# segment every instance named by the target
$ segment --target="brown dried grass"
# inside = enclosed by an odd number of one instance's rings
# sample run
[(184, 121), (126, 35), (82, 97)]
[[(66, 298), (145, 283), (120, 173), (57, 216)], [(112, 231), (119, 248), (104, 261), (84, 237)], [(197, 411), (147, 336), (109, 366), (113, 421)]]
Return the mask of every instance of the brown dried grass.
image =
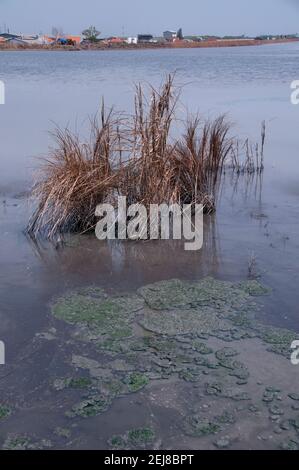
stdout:
[[(33, 193), (38, 205), (28, 225), (28, 232), (35, 237), (41, 233), (51, 239), (65, 232), (85, 232), (95, 226), (95, 209), (98, 204), (104, 202), (113, 202), (117, 195), (126, 196), (128, 204), (141, 203), (145, 205), (167, 203), (191, 204), (202, 203), (207, 213), (215, 210), (217, 190), (223, 168), (228, 163), (236, 168), (240, 165), (238, 149), (238, 143), (229, 135), (231, 126), (224, 115), (212, 121), (201, 121), (198, 117), (187, 119), (186, 130), (183, 136), (174, 140), (171, 134), (179, 94), (173, 83), (173, 76), (168, 76), (160, 90), (150, 89), (149, 99), (140, 84), (136, 87), (134, 116), (125, 116), (112, 112), (105, 113), (104, 104), (99, 118), (92, 120), (90, 141), (81, 143), (77, 135), (68, 130), (57, 129), (54, 133), (56, 145), (47, 158), (43, 158), (40, 172), (41, 176), (35, 186)], [(251, 161), (244, 164), (253, 166)], [(263, 136), (262, 153), (264, 144)]]

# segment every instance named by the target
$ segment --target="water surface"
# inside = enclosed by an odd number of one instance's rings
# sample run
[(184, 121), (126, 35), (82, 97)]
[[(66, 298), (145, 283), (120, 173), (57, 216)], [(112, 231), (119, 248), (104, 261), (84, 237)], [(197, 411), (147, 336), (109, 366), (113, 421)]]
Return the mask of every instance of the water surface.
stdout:
[[(298, 133), (299, 108), (290, 104), (290, 83), (298, 78), (299, 44), (236, 48), (129, 51), (61, 52), (0, 52), (0, 79), (6, 83), (6, 104), (0, 108), (0, 338), (6, 342), (8, 367), (19, 368), (15, 380), (22, 380), (21, 362), (26, 354), (36, 333), (47, 329), (51, 320), (49, 305), (53, 297), (80, 286), (95, 285), (118, 291), (131, 291), (143, 285), (160, 280), (176, 278), (194, 280), (209, 275), (222, 279), (242, 280), (248, 277), (248, 260), (254, 256), (261, 281), (272, 289), (272, 294), (264, 299), (260, 317), (266, 323), (299, 330), (298, 310), (299, 220), (299, 196)], [(95, 114), (103, 95), (107, 105), (114, 105), (121, 110), (132, 110), (133, 84), (139, 81), (159, 85), (166, 74), (176, 72), (176, 81), (182, 88), (179, 112), (199, 110), (204, 116), (213, 116), (226, 112), (235, 124), (234, 132), (242, 138), (248, 137), (255, 141), (260, 139), (260, 123), (265, 119), (267, 124), (266, 167), (262, 177), (249, 184), (243, 177), (237, 180), (227, 173), (223, 182), (216, 214), (206, 218), (204, 248), (196, 254), (185, 252), (182, 245), (171, 242), (126, 243), (111, 245), (102, 244), (92, 236), (72, 237), (65, 248), (59, 251), (45, 243), (41, 246), (34, 245), (22, 233), (32, 210), (23, 192), (30, 188), (37, 157), (46, 153), (51, 142), (48, 132), (56, 123), (62, 126), (68, 125), (86, 136), (89, 115)], [(38, 355), (30, 370), (39, 385), (48, 379), (36, 369), (44, 366), (50, 356), (55, 353), (55, 345), (53, 350)], [(0, 389), (4, 390), (6, 372), (3, 368)], [(30, 386), (25, 393), (30, 395)]]

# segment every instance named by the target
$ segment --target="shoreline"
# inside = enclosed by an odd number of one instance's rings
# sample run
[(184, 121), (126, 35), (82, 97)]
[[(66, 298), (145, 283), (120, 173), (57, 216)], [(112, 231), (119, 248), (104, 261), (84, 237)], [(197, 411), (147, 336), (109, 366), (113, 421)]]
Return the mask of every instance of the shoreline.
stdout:
[(268, 45), (292, 43), (299, 42), (299, 38), (297, 39), (258, 40), (254, 39), (250, 40), (209, 40), (198, 42), (190, 42), (184, 41), (172, 43), (160, 43), (138, 44), (105, 44), (101, 42), (96, 44), (85, 44), (73, 46), (53, 45), (20, 45), (0, 44), (0, 51), (26, 51), (30, 50), (47, 51), (90, 51), (131, 50), (176, 49), (212, 48), (233, 47), (244, 47)]

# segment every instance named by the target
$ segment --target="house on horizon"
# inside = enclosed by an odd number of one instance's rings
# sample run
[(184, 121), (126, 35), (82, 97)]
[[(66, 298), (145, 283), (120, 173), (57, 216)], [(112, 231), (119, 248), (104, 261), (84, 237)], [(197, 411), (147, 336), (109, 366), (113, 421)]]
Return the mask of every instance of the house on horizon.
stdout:
[(138, 35), (137, 39), (138, 43), (150, 43), (154, 42), (154, 38), (152, 34), (138, 34)]
[(166, 41), (170, 41), (173, 42), (177, 37), (177, 33), (176, 31), (168, 30), (163, 32), (163, 37)]
[(128, 44), (132, 44), (136, 45), (138, 42), (138, 38), (136, 37), (128, 37), (126, 41)]
[(5, 42), (9, 41), (13, 39), (20, 38), (20, 36), (18, 35), (7, 33), (0, 33), (0, 38), (1, 42)]
[(126, 41), (126, 39), (120, 37), (116, 37), (115, 36), (107, 38), (106, 42), (109, 44), (124, 44)]
[(82, 36), (80, 35), (66, 35), (66, 39), (74, 42), (76, 44), (74, 45), (79, 45), (82, 41)]
[(52, 40), (52, 43), (57, 43), (63, 45), (80, 45), (82, 41), (82, 36), (80, 35), (72, 35), (65, 34), (54, 37), (48, 37), (49, 40)]

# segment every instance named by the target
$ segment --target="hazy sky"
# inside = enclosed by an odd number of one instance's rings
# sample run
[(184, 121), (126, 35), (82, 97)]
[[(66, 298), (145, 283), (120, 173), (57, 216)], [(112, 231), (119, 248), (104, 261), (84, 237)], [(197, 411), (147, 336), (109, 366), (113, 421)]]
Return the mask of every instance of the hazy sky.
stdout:
[(147, 32), (158, 35), (166, 29), (177, 29), (182, 26), (184, 34), (242, 34), (255, 35), (263, 33), (288, 33), (299, 32), (299, 0), (109, 0), (0, 0), (0, 27), (6, 24), (12, 32), (20, 33), (51, 32), (53, 26), (63, 27), (65, 33), (79, 33), (88, 26), (93, 24), (105, 35), (134, 35)]

